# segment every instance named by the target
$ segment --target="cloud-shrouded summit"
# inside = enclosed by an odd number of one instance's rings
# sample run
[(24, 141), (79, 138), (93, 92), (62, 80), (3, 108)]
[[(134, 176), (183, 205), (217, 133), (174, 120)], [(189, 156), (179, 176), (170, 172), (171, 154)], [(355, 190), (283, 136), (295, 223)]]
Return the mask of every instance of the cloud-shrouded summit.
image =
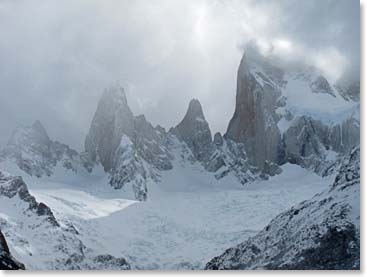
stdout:
[(5, 146), (10, 132), (20, 123), (31, 123), (40, 118), (51, 136), (61, 140), (79, 150), (83, 148), (81, 137), (87, 134), (98, 100), (106, 87), (117, 81), (123, 86), (133, 113), (146, 115), (150, 122), (169, 128), (178, 124), (186, 112), (186, 104), (193, 98), (198, 98), (204, 108), (205, 117), (213, 134), (218, 131), (224, 133), (234, 111), (236, 84), (236, 73), (246, 42), (255, 41), (263, 55), (276, 54), (287, 62), (306, 62), (319, 68), (330, 79), (337, 79), (346, 71), (359, 73), (359, 2), (346, 0), (328, 1), (298, 1), (294, 0), (272, 1), (205, 0), (179, 1), (104, 1), (5, 1), (0, 2), (0, 127), (0, 146)]

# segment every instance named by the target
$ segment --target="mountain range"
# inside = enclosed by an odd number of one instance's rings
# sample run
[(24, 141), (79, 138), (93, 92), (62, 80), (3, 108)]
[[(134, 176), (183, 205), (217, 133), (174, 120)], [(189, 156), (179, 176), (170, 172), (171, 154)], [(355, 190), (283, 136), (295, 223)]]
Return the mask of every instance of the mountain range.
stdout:
[[(46, 204), (40, 203), (31, 195), (23, 179), (4, 173), (17, 167), (22, 175), (40, 179), (55, 176), (61, 172), (72, 178), (79, 175), (87, 176), (102, 172), (106, 179), (102, 186), (108, 186), (117, 191), (123, 192), (124, 198), (135, 201), (149, 201), (151, 197), (151, 183), (161, 183), (162, 176), (179, 168), (197, 168), (203, 176), (212, 176), (217, 182), (226, 183), (236, 182), (244, 186), (252, 183), (265, 181), (282, 174), (284, 165), (290, 164), (299, 166), (324, 178), (337, 175), (334, 184), (325, 192), (279, 215), (258, 234), (207, 263), (206, 269), (253, 269), (257, 268), (274, 269), (351, 269), (359, 267), (359, 213), (359, 209), (353, 204), (357, 197), (359, 202), (359, 164), (360, 124), (359, 79), (353, 79), (346, 75), (334, 82), (330, 81), (317, 68), (301, 65), (285, 65), (279, 62), (276, 57), (263, 57), (254, 47), (248, 46), (242, 58), (237, 75), (236, 106), (225, 134), (212, 134), (205, 116), (205, 110), (197, 99), (192, 99), (183, 120), (168, 130), (158, 125), (154, 126), (142, 115), (134, 115), (130, 108), (123, 87), (113, 86), (106, 89), (100, 99), (81, 153), (60, 142), (51, 139), (41, 122), (37, 121), (31, 126), (17, 126), (0, 155), (0, 195), (3, 206), (16, 206), (10, 212), (17, 218), (17, 222), (10, 222), (0, 214), (0, 230), (5, 229), (5, 233), (15, 249), (35, 255), (28, 247), (27, 236), (33, 236), (32, 240), (48, 245), (48, 253), (38, 253), (42, 265), (57, 269), (65, 268), (74, 269), (93, 268), (128, 269), (132, 267), (127, 260), (108, 254), (89, 253), (88, 248), (78, 236), (78, 228), (69, 222), (60, 222)], [(340, 241), (338, 256), (328, 252), (332, 241)], [(26, 258), (22, 262), (37, 268), (41, 266)], [(4, 239), (3, 251), (7, 257), (11, 255)], [(23, 268), (21, 264), (14, 259), (13, 267)], [(57, 258), (50, 262), (48, 256), (55, 253)], [(315, 252), (325, 256), (326, 261), (315, 256)], [(8, 259), (0, 252), (0, 261)], [(296, 246), (295, 250), (289, 250), (291, 244)]]

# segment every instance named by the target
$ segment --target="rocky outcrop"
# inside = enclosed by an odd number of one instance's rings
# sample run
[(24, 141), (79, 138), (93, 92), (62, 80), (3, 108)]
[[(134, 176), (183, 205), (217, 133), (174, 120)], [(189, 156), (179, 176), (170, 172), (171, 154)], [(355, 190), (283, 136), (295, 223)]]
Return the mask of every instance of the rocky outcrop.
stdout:
[(156, 176), (151, 168), (158, 170), (168, 170), (172, 168), (171, 157), (165, 146), (166, 134), (165, 129), (159, 126), (155, 128), (146, 120), (144, 115), (134, 116), (128, 105), (126, 97), (123, 88), (117, 86), (113, 86), (108, 89), (106, 89), (100, 100), (85, 142), (85, 151), (81, 155), (86, 162), (84, 164), (89, 171), (93, 171), (93, 165), (100, 163), (111, 177), (110, 184), (117, 189), (132, 187), (136, 199), (141, 200), (146, 200), (147, 196), (146, 180), (150, 177), (154, 179)]
[(194, 160), (200, 162), (205, 169), (210, 172), (213, 172), (216, 179), (220, 179), (232, 174), (243, 184), (254, 180), (259, 177), (260, 171), (255, 166), (251, 165), (243, 143), (236, 142), (226, 137), (224, 138), (220, 133), (216, 133), (213, 140), (211, 134), (208, 122), (205, 119), (204, 113), (200, 103), (196, 98), (190, 101), (188, 109), (182, 121), (173, 129), (170, 132), (187, 145), (193, 155)]
[(4, 236), (1, 232), (1, 229), (0, 232), (0, 270), (20, 270), (25, 269), (24, 265), (17, 261), (11, 254), (8, 246)]
[(45, 218), (51, 225), (55, 226), (59, 226), (59, 225), (52, 212), (50, 208), (43, 203), (38, 203), (35, 198), (29, 192), (27, 186), (23, 181), (22, 177), (18, 176), (12, 176), (0, 171), (0, 196), (2, 197), (13, 198), (17, 196), (22, 201), (27, 204), (27, 210), (31, 211), (37, 215)]
[(107, 173), (114, 168), (117, 148), (119, 147), (122, 137), (127, 136), (131, 141), (136, 149), (138, 154), (145, 160), (160, 170), (167, 170), (172, 168), (169, 157), (166, 151), (160, 144), (165, 133), (164, 129), (160, 128), (155, 128), (147, 121), (143, 115), (138, 116), (134, 116), (128, 105), (125, 93), (122, 87), (112, 87), (106, 89), (100, 100), (89, 131), (85, 141), (85, 151), (92, 162), (100, 162)]
[(22, 262), (26, 265), (27, 269), (37, 269), (41, 268), (56, 269), (130, 269), (129, 263), (123, 258), (118, 258), (108, 255), (94, 255), (84, 244), (80, 238), (78, 230), (69, 221), (57, 220), (49, 207), (43, 203), (39, 203), (29, 191), (26, 184), (21, 177), (16, 177), (0, 171), (0, 201), (3, 205), (0, 215), (0, 269), (24, 269), (24, 266), (13, 259), (2, 234), (5, 234), (9, 243), (16, 249), (22, 249), (22, 251), (15, 256), (22, 256)]
[(227, 250), (221, 255), (214, 258), (206, 265), (206, 269), (216, 270), (221, 269), (229, 270), (266, 269), (318, 270), (334, 270), (338, 269), (347, 270), (359, 269), (360, 265), (360, 213), (359, 206), (360, 184), (360, 151), (357, 147), (344, 162), (330, 188), (322, 193), (315, 196), (310, 201), (305, 201), (287, 211), (283, 212), (275, 218), (260, 232), (255, 236), (240, 244)]
[(359, 122), (353, 117), (349, 118), (340, 124), (329, 126), (324, 124), (320, 121), (307, 116), (303, 116), (296, 119), (287, 131), (283, 134), (283, 139), (286, 161), (297, 164), (303, 167), (312, 169), (321, 175), (327, 175), (335, 171), (341, 160), (340, 159), (354, 147), (359, 145)]
[[(84, 245), (76, 236), (74, 226), (72, 231), (61, 226), (48, 206), (43, 203), (39, 203), (29, 191), (26, 185), (21, 177), (12, 176), (4, 172), (0, 172), (0, 201), (7, 204), (3, 212), (9, 216), (4, 218), (0, 216), (0, 227), (4, 233), (8, 236), (8, 242), (12, 244), (15, 249), (19, 248), (23, 249), (22, 255), (24, 264), (29, 268), (37, 267), (36, 263), (46, 262), (48, 268), (69, 269), (73, 267), (76, 260), (84, 257)], [(36, 258), (33, 254), (37, 254)]]
[(223, 138), (220, 133), (216, 133), (214, 137), (214, 151), (210, 157), (206, 165), (207, 170), (214, 173), (216, 179), (221, 179), (232, 173), (243, 184), (253, 181), (258, 177), (259, 170), (255, 167), (250, 165), (245, 149), (243, 144), (235, 142), (229, 139)]
[(310, 86), (312, 92), (315, 93), (324, 93), (329, 94), (334, 97), (336, 97), (336, 96), (332, 88), (326, 78), (320, 75), (315, 79), (316, 80), (311, 81)]
[(137, 154), (136, 147), (135, 149), (134, 145), (128, 137), (124, 135), (121, 140), (119, 147), (116, 151), (114, 163), (113, 168), (111, 172), (110, 184), (116, 189), (120, 189), (127, 186), (131, 188), (133, 196), (136, 199), (140, 201), (145, 201), (147, 198), (147, 187), (146, 185), (147, 173), (144, 166), (143, 161)]
[(0, 161), (11, 160), (15, 162), (20, 169), (30, 175), (39, 177), (52, 175), (55, 167), (59, 164), (67, 170), (70, 170), (76, 172), (80, 161), (78, 152), (66, 145), (56, 141), (52, 141), (40, 121), (36, 121), (31, 127), (24, 127), (20, 126), (16, 128), (9, 140), (4, 150), (0, 154)]
[(243, 143), (250, 162), (255, 166), (262, 168), (265, 161), (278, 163), (282, 161), (281, 148), (281, 135), (277, 125), (278, 117), (275, 111), (277, 104), (277, 100), (281, 95), (281, 91), (278, 83), (282, 73), (279, 69), (268, 67), (268, 77), (261, 72), (253, 73), (250, 59), (247, 55), (243, 55), (238, 72), (237, 83), (236, 104), (235, 111), (227, 130), (226, 137), (236, 142)]
[(87, 266), (87, 269), (94, 270), (99, 270), (102, 268), (105, 270), (130, 270), (131, 268), (130, 264), (123, 258), (117, 258), (111, 255), (100, 255), (93, 258), (93, 259), (91, 264)]
[(188, 109), (183, 119), (174, 129), (174, 133), (187, 144), (192, 151), (196, 159), (201, 162), (206, 162), (212, 151), (212, 138), (211, 133), (208, 122), (206, 120), (200, 102), (196, 99), (192, 99), (189, 104)]
[(155, 168), (159, 170), (168, 170), (172, 169), (171, 161), (172, 157), (165, 147), (166, 139), (166, 133), (165, 129), (159, 126), (154, 128), (151, 123), (147, 121), (144, 115), (140, 115), (134, 118), (134, 136), (132, 140), (140, 157), (150, 164)]

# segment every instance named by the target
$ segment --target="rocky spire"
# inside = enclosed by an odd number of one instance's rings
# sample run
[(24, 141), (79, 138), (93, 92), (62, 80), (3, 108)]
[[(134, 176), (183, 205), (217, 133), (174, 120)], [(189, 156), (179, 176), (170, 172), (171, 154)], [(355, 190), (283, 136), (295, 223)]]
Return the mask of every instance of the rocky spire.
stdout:
[(197, 99), (192, 99), (189, 104), (189, 106), (185, 116), (181, 122), (175, 127), (175, 131), (178, 136), (188, 144), (197, 160), (204, 161), (210, 154), (210, 149), (212, 142), (212, 138), (211, 133), (208, 122), (206, 121), (201, 104)]
[(38, 120), (37, 120), (33, 123), (32, 128), (34, 137), (41, 143), (45, 143), (46, 144), (50, 142), (50, 139), (42, 123)]
[(17, 127), (12, 134), (8, 142), (8, 146), (15, 145), (19, 147), (21, 147), (25, 145), (35, 145), (33, 144), (47, 146), (49, 145), (51, 141), (44, 127), (40, 121), (36, 120), (33, 124), (32, 126), (17, 126)]
[(227, 130), (226, 137), (237, 142), (243, 142), (250, 161), (254, 166), (262, 167), (266, 161), (275, 162), (279, 161), (279, 148), (281, 137), (276, 124), (276, 115), (275, 111), (277, 98), (280, 96), (280, 91), (274, 86), (262, 86), (256, 78), (251, 70), (251, 57), (249, 57), (250, 52), (243, 55), (238, 71), (237, 82), (236, 105), (234, 114), (230, 122)]
[(93, 162), (100, 161), (106, 171), (109, 171), (112, 167), (115, 152), (120, 143), (121, 137), (125, 134), (131, 138), (133, 134), (134, 124), (134, 117), (128, 105), (125, 93), (123, 88), (119, 86), (112, 86), (105, 90), (99, 102), (88, 134), (85, 143), (85, 151), (88, 153), (89, 157)]
[(201, 119), (205, 120), (202, 107), (198, 99), (192, 99), (189, 104), (189, 106), (183, 121), (194, 120), (198, 118)]

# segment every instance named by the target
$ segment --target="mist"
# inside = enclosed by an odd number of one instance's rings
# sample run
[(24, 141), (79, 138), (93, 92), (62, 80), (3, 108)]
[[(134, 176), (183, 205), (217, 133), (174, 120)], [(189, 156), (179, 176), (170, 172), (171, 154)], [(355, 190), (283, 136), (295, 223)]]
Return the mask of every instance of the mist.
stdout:
[(360, 52), (359, 1), (341, 0), (306, 1), (290, 0), (273, 0), (225, 1), (215, 0), (105, 1), (77, 0), (52, 1), (48, 0), (26, 1), (0, 0), (0, 147), (6, 143), (13, 129), (19, 124), (27, 125), (38, 119), (44, 124), (51, 138), (81, 150), (100, 96), (105, 88), (117, 82), (125, 88), (129, 104), (135, 115), (144, 114), (153, 125), (159, 124), (168, 129), (178, 123), (184, 115), (190, 99), (196, 98), (200, 100), (212, 132), (224, 132), (234, 111), (237, 69), (247, 42), (255, 40), (265, 55), (270, 48), (285, 59), (302, 61), (313, 64), (335, 81), (345, 71), (359, 69)]

